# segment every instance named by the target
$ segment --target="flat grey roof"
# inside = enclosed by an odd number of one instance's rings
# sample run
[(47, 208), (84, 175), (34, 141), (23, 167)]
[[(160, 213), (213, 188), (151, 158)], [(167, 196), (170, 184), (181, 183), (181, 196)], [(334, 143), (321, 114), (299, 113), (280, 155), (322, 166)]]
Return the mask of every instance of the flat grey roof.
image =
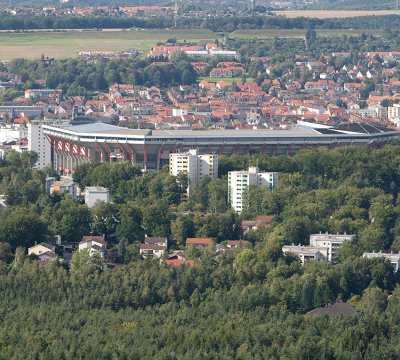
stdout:
[[(198, 131), (190, 130), (160, 130), (138, 129), (131, 129), (100, 123), (60, 127), (44, 125), (44, 130), (52, 130), (59, 133), (66, 133), (71, 135), (89, 137), (112, 137), (121, 138), (134, 137), (144, 139), (148, 138), (169, 139), (173, 138), (177, 139), (188, 138), (216, 138), (273, 137), (294, 137), (317, 136), (323, 137), (328, 135), (338, 137), (356, 137), (370, 135), (362, 132), (354, 132), (350, 133), (334, 132), (334, 134), (325, 134), (326, 129), (300, 129), (282, 130), (260, 129), (224, 130), (202, 130)], [(386, 133), (388, 135), (391, 133), (399, 133), (399, 130), (389, 129)]]
[(220, 136), (227, 137), (250, 136), (256, 136), (258, 135), (263, 136), (270, 135), (275, 136), (290, 135), (297, 134), (301, 136), (308, 135), (320, 135), (320, 133), (313, 129), (305, 129), (283, 130), (257, 129), (249, 129), (233, 130), (227, 129), (229, 130), (202, 130), (198, 131), (188, 130), (153, 130), (152, 135), (157, 137), (168, 136), (180, 136), (211, 137)]

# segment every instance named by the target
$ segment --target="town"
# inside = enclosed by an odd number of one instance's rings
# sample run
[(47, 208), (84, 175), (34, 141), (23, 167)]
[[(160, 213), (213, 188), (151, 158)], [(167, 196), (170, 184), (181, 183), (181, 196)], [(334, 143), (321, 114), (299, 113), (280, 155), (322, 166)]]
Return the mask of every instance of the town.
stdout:
[(355, 4), (350, 0), (338, 2), (235, 2), (231, 0), (171, 3), (130, 1), (125, 4), (66, 0), (45, 4), (33, 1), (28, 4), (18, 0), (0, 8), (0, 278), (0, 359), (395, 359), (399, 357), (398, 334), (400, 295), (400, 50), (400, 18), (393, 2)]

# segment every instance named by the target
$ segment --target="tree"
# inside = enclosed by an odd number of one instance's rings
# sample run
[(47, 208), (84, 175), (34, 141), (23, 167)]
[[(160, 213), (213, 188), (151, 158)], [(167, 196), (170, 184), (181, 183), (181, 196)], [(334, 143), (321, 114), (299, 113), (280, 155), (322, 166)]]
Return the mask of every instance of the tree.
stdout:
[(115, 232), (117, 239), (122, 240), (126, 240), (130, 244), (134, 242), (137, 239), (141, 232), (141, 225), (143, 217), (141, 209), (137, 206), (131, 203), (121, 205), (118, 215), (120, 221), (116, 228)]
[(122, 261), (124, 260), (124, 257), (126, 253), (126, 247), (127, 243), (125, 239), (121, 239), (121, 240), (118, 245), (118, 254)]
[(361, 306), (364, 311), (368, 313), (379, 311), (383, 311), (386, 307), (387, 303), (387, 295), (384, 294), (380, 288), (376, 287), (370, 287), (372, 288), (367, 288), (364, 292), (361, 299)]
[(71, 259), (70, 265), (71, 269), (71, 272), (75, 272), (80, 269), (86, 267), (90, 266), (94, 266), (100, 268), (102, 264), (101, 259), (101, 255), (100, 251), (95, 251), (91, 253), (91, 249), (89, 248), (85, 248), (87, 249), (82, 249), (78, 251), (75, 251)]
[(5, 242), (0, 242), (0, 261), (3, 261), (8, 263), (12, 260), (13, 256), (12, 251), (12, 247), (9, 243)]
[(8, 242), (14, 249), (20, 246), (28, 248), (34, 245), (35, 241), (40, 242), (45, 240), (45, 234), (47, 233), (47, 229), (45, 225), (37, 214), (26, 210), (22, 208), (14, 208), (6, 211), (0, 214), (0, 242)]
[(93, 82), (93, 88), (97, 90), (103, 90), (107, 88), (107, 83), (102, 73), (95, 75)]
[(374, 251), (378, 252), (384, 249), (388, 246), (388, 242), (386, 233), (382, 227), (378, 224), (374, 223), (364, 229), (360, 234), (359, 241), (362, 247), (365, 252), (370, 252)]

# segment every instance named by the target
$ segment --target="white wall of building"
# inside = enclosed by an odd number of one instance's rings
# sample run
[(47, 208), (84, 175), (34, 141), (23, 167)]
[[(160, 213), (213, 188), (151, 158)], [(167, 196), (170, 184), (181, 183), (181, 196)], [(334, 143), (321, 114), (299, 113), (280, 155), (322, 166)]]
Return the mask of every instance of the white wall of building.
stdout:
[(90, 208), (92, 208), (97, 201), (103, 201), (106, 203), (110, 202), (109, 201), (109, 189), (102, 187), (96, 186), (98, 187), (86, 187), (85, 192), (85, 204)]
[(19, 124), (15, 125), (8, 125), (5, 127), (1, 127), (0, 130), (0, 143), (9, 142), (15, 140), (21, 140), (27, 137), (28, 132), (27, 129)]
[(212, 178), (218, 178), (218, 155), (214, 154), (207, 154), (199, 155), (197, 149), (191, 150), (185, 153), (170, 154), (170, 175), (177, 176), (179, 172), (187, 173), (189, 178), (189, 184), (187, 192), (187, 196), (189, 196), (193, 193), (194, 184), (199, 184), (204, 176), (209, 176)]
[(314, 234), (310, 235), (310, 247), (328, 247), (329, 251), (328, 252), (328, 260), (332, 262), (332, 258), (337, 251), (345, 241), (350, 241), (354, 239), (354, 235), (340, 234), (332, 234), (324, 233), (326, 234), (319, 233), (321, 234)]
[(228, 199), (231, 204), (231, 206), (236, 212), (241, 213), (243, 206), (243, 192), (249, 185), (254, 185), (260, 188), (267, 186), (271, 191), (277, 186), (278, 182), (278, 173), (260, 173), (258, 167), (250, 167), (248, 171), (243, 171), (229, 172), (228, 177)]
[(51, 163), (52, 159), (51, 154), (51, 146), (50, 144), (44, 135), (43, 130), (43, 125), (48, 125), (49, 123), (45, 121), (34, 120), (27, 125), (28, 129), (28, 151), (34, 151), (38, 153), (38, 160), (33, 167), (33, 169), (43, 169), (47, 164)]

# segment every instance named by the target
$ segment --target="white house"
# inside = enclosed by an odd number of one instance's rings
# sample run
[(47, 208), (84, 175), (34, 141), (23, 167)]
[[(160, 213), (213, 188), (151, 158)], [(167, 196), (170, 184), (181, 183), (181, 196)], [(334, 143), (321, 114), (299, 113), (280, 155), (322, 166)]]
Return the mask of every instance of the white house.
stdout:
[(229, 249), (233, 249), (237, 247), (237, 246), (241, 244), (244, 245), (248, 243), (248, 241), (240, 240), (228, 240), (227, 245), (227, 246)]
[(35, 254), (38, 256), (41, 261), (48, 260), (53, 261), (57, 260), (58, 256), (55, 252), (55, 245), (50, 244), (45, 242), (38, 244), (35, 241), (35, 246), (29, 248), (28, 251), (28, 255)]
[(28, 255), (32, 254), (33, 253), (37, 255), (38, 255), (51, 251), (51, 252), (55, 252), (55, 245), (54, 245), (44, 242), (39, 243), (41, 244), (37, 244), (37, 242), (35, 242), (35, 246), (28, 248)]
[(145, 244), (151, 244), (163, 247), (165, 251), (168, 247), (168, 241), (166, 237), (148, 237), (146, 234), (145, 236)]
[[(52, 185), (52, 181), (50, 177), (48, 181), (50, 185), (50, 194), (53, 194), (54, 190), (55, 191), (62, 195), (65, 191), (67, 191), (71, 194), (73, 198), (77, 198), (78, 194), (78, 189), (77, 184), (73, 181), (69, 179), (63, 179), (59, 181), (55, 181)], [(47, 185), (47, 178), (46, 180), (46, 187)]]
[(105, 257), (106, 251), (106, 247), (107, 245), (105, 241), (105, 236), (104, 234), (101, 236), (83, 236), (83, 240), (79, 243), (79, 250), (90, 248), (90, 252), (91, 256), (95, 251), (100, 251), (101, 255), (101, 257)]
[(319, 263), (324, 263), (328, 262), (328, 255), (329, 247), (309, 247), (298, 245), (297, 247), (293, 244), (291, 245), (282, 247), (282, 253), (290, 252), (298, 255), (303, 266), (306, 262), (310, 262), (315, 260)]
[(393, 254), (393, 252), (389, 253), (382, 253), (382, 251), (381, 251), (377, 253), (374, 252), (370, 253), (363, 253), (363, 258), (370, 258), (379, 257), (383, 257), (389, 260), (393, 266), (395, 274), (399, 269), (400, 267), (400, 254)]
[(150, 258), (159, 258), (165, 255), (165, 248), (166, 247), (153, 244), (141, 244), (140, 247), (140, 255), (145, 258), (149, 257)]
[(314, 234), (310, 235), (310, 247), (328, 247), (328, 260), (331, 261), (334, 255), (345, 241), (352, 241), (355, 237), (355, 235), (339, 234), (328, 234), (328, 231), (324, 234), (320, 233), (321, 234)]

